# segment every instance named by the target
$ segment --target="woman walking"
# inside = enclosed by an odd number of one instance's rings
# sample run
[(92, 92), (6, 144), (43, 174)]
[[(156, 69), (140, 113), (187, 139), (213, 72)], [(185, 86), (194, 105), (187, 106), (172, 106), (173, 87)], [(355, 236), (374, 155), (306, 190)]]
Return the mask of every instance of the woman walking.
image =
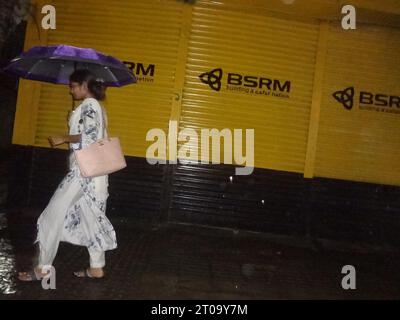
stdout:
[(70, 93), (74, 99), (83, 101), (72, 113), (69, 119), (69, 134), (65, 136), (53, 136), (48, 138), (52, 147), (65, 143), (69, 144), (70, 149), (69, 160), (69, 171), (57, 188), (49, 203), (38, 219), (37, 226), (37, 237), (36, 241), (39, 245), (38, 263), (32, 271), (18, 273), (18, 278), (22, 281), (32, 281), (42, 279), (47, 273), (43, 271), (51, 267), (57, 252), (60, 240), (66, 242), (87, 247), (90, 259), (90, 267), (73, 273), (78, 277), (102, 278), (104, 274), (105, 258), (105, 251), (115, 249), (117, 245), (115, 232), (110, 222), (105, 215), (108, 195), (108, 175), (91, 178), (86, 178), (81, 175), (73, 150), (84, 148), (94, 142), (107, 136), (107, 116), (105, 111), (98, 101), (105, 99), (105, 88), (101, 81), (95, 79), (93, 75), (87, 70), (76, 70), (70, 77)]

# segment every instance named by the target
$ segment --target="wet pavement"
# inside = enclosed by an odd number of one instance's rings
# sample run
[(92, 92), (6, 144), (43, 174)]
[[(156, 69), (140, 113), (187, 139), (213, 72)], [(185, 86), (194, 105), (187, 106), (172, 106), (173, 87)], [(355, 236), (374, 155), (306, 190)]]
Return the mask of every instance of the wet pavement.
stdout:
[[(325, 242), (313, 243), (299, 239), (238, 231), (179, 224), (169, 224), (153, 226), (137, 222), (133, 219), (110, 218), (116, 229), (119, 247), (115, 250), (107, 252), (106, 278), (99, 280), (75, 278), (71, 272), (87, 267), (88, 255), (85, 248), (61, 243), (55, 262), (56, 274), (56, 290), (44, 290), (39, 282), (25, 283), (15, 280), (16, 270), (27, 270), (32, 264), (35, 219), (41, 210), (27, 209), (23, 214), (16, 212), (0, 213), (0, 299), (199, 299), (250, 299), (396, 299), (400, 298), (399, 253), (394, 249), (384, 249)], [(343, 276), (341, 272), (344, 265), (353, 265), (356, 270), (356, 290), (344, 290), (341, 286)]]

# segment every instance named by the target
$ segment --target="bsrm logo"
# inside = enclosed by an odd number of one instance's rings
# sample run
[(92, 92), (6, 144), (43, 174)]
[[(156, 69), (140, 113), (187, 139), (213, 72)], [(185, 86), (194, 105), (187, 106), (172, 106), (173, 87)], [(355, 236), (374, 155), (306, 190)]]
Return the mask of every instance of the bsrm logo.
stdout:
[(143, 63), (137, 63), (129, 61), (123, 61), (123, 62), (127, 68), (131, 70), (133, 74), (153, 77), (154, 75), (155, 69), (155, 65), (153, 64), (149, 64), (146, 69)]
[(392, 107), (394, 106), (400, 108), (400, 96), (391, 95), (379, 94), (375, 94), (368, 92), (361, 91), (360, 94), (359, 99), (359, 103), (362, 104), (372, 105), (379, 106), (387, 106)]
[[(383, 94), (379, 93), (374, 94), (374, 93), (364, 91), (360, 91), (359, 98), (359, 105), (371, 105), (385, 107), (394, 107), (400, 108), (400, 96)], [(353, 106), (355, 89), (353, 87), (349, 87), (342, 90), (337, 91), (333, 93), (333, 97), (339, 102), (343, 104), (346, 109), (351, 110)]]
[(269, 90), (278, 91), (278, 90), (282, 92), (287, 91), (285, 92), (290, 92), (291, 81), (286, 81), (282, 84), (279, 80), (266, 78), (262, 77), (248, 76), (243, 76), (240, 74), (232, 73), (228, 73), (228, 77), (227, 82), (230, 85), (235, 85), (240, 86), (242, 85), (246, 87), (255, 88), (261, 88), (265, 87)]

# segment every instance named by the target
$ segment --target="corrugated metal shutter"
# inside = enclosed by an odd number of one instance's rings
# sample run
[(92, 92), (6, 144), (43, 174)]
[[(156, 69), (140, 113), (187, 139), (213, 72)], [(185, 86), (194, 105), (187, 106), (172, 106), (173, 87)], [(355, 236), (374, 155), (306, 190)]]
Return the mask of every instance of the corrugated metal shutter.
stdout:
[[(377, 94), (394, 95), (399, 99), (400, 93), (400, 60), (399, 56), (400, 44), (400, 31), (396, 29), (358, 24), (355, 31), (345, 31), (339, 25), (330, 25), (323, 98), (321, 109), (315, 171), (316, 176), (388, 184), (400, 184), (400, 105), (397, 99), (398, 106), (386, 107), (369, 105), (373, 109), (367, 110), (360, 108), (359, 99), (361, 91)], [(332, 96), (333, 92), (354, 87), (354, 104), (351, 110), (347, 109)]]
[[(178, 165), (173, 176), (173, 188), (171, 204), (170, 220), (182, 223), (191, 223), (229, 228), (251, 230), (265, 232), (289, 234), (305, 235), (306, 229), (307, 202), (308, 198), (307, 181), (299, 174), (273, 170), (260, 169), (256, 168), (251, 176), (245, 176), (235, 175), (235, 168), (230, 165), (192, 165)], [(289, 196), (292, 201), (285, 201)]]
[[(105, 0), (71, 1), (55, 0), (53, 4), (57, 11), (57, 29), (48, 33), (48, 45), (67, 44), (82, 47), (92, 47), (125, 61), (136, 63), (134, 71), (140, 80), (138, 84), (119, 88), (108, 89), (108, 100), (104, 103), (108, 111), (111, 135), (119, 135), (125, 154), (144, 157), (147, 149), (146, 133), (151, 128), (160, 128), (167, 131), (171, 108), (180, 37), (183, 4), (173, 0), (157, 1), (118, 1), (118, 6)], [(66, 124), (67, 113), (71, 106), (67, 87), (48, 84), (43, 84), (41, 92), (38, 113), (35, 145), (48, 147), (47, 137), (49, 134), (62, 133), (67, 129)], [(154, 75), (144, 74), (154, 64)]]
[[(312, 92), (312, 84), (315, 60), (315, 53), (318, 37), (318, 24), (281, 19), (264, 12), (260, 14), (248, 4), (242, 7), (231, 5), (229, 1), (216, 2), (206, 1), (198, 1), (194, 7), (188, 49), (187, 70), (183, 95), (180, 129), (189, 128), (196, 129), (200, 136), (200, 128), (237, 129), (255, 128), (255, 166), (259, 167), (298, 172), (303, 172)], [(235, 73), (244, 76), (262, 77), (280, 80), (282, 84), (286, 81), (291, 81), (290, 98), (285, 98), (262, 94), (231, 91), (226, 89), (228, 73)], [(199, 75), (221, 67), (223, 73), (221, 91), (213, 90), (199, 79)], [(265, 86), (261, 89), (241, 86), (242, 89), (255, 89), (268, 91)]]
[[(315, 56), (319, 28), (319, 24), (281, 19), (266, 11), (258, 12), (251, 5), (235, 6), (229, 1), (214, 3), (210, 1), (197, 1), (193, 9), (180, 123), (180, 129), (187, 128), (195, 129), (200, 138), (200, 130), (204, 128), (229, 129), (255, 128), (255, 167), (302, 172), (304, 167), (313, 83)], [(266, 174), (265, 170), (256, 169), (252, 176), (236, 176), (233, 165), (190, 165), (178, 163), (173, 173), (170, 220), (175, 221), (271, 232), (305, 234), (305, 227), (300, 221), (305, 218), (300, 209), (304, 195), (300, 176), (292, 179), (292, 174), (273, 171)], [(285, 98), (227, 90), (227, 73), (291, 81), (290, 98)], [(216, 92), (200, 80), (200, 75), (218, 68), (222, 70), (221, 90)], [(290, 194), (295, 200), (289, 204), (281, 201)]]

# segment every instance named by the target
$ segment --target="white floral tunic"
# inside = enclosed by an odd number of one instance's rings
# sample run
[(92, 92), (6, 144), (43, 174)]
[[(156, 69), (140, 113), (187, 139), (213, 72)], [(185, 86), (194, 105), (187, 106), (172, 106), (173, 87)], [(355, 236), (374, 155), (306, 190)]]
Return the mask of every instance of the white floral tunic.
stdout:
[[(70, 207), (65, 215), (62, 235), (60, 241), (64, 241), (79, 245), (86, 246), (90, 250), (100, 250), (104, 251), (113, 249), (117, 247), (116, 235), (112, 225), (105, 214), (106, 210), (106, 204), (108, 196), (108, 175), (91, 178), (82, 177), (74, 155), (73, 150), (84, 148), (97, 140), (107, 136), (106, 130), (107, 122), (107, 116), (105, 110), (95, 98), (86, 98), (72, 113), (69, 119), (69, 135), (81, 134), (81, 142), (77, 143), (70, 143), (69, 167), (70, 171), (68, 173), (59, 185), (57, 189), (62, 189), (65, 184), (77, 179), (84, 195)], [(38, 223), (38, 230), (40, 230), (40, 217)]]

